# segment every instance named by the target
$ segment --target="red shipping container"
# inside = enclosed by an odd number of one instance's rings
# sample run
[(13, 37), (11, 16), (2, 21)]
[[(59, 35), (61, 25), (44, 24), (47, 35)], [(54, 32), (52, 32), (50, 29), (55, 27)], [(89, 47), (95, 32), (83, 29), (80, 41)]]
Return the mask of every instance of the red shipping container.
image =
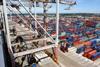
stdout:
[(91, 44), (91, 42), (89, 41), (82, 43), (87, 46), (90, 46)]
[(88, 57), (88, 53), (92, 51), (94, 49), (89, 48), (87, 49), (85, 49), (83, 56), (86, 57)]
[(60, 40), (66, 39), (67, 36), (60, 36), (59, 39), (62, 39)]
[(79, 38), (79, 36), (77, 35), (72, 36), (75, 38)]
[(81, 56), (87, 57), (87, 55), (89, 54), (85, 53)]
[(87, 56), (89, 58), (94, 54), (96, 53), (96, 50), (92, 50), (94, 51), (90, 51)]
[(100, 58), (100, 56), (96, 57), (99, 58)]
[(86, 32), (87, 35), (91, 35), (93, 33), (91, 32)]
[(94, 24), (94, 22), (92, 21), (88, 20), (85, 22), (86, 26), (93, 26)]
[(56, 35), (56, 32), (53, 32), (50, 34), (51, 36)]
[(75, 32), (75, 29), (67, 29), (71, 32)]
[(89, 48), (85, 49), (84, 53), (88, 53), (93, 50), (92, 48)]

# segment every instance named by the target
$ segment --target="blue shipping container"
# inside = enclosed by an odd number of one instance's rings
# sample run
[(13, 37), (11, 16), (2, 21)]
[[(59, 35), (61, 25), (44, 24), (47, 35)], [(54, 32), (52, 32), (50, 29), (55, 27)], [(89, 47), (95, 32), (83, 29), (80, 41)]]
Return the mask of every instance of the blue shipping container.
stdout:
[(77, 49), (76, 53), (78, 53), (78, 54), (84, 51), (86, 49), (84, 48), (86, 47), (82, 46), (78, 48)]
[(37, 67), (36, 64), (32, 64), (32, 67)]
[(96, 59), (94, 58), (100, 57), (100, 52), (98, 52), (90, 57), (92, 58), (90, 59)]

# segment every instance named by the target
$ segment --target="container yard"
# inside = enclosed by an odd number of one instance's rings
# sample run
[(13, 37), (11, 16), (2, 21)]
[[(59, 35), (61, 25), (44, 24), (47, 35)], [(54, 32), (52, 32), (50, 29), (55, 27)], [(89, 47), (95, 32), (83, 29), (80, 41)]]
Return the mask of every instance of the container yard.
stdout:
[[(75, 0), (1, 0), (0, 3), (0, 54), (0, 67), (100, 67), (100, 13), (87, 13), (89, 12), (83, 13), (67, 13), (67, 11), (70, 11), (80, 5), (81, 1)], [(66, 11), (65, 13), (62, 11)], [(52, 9), (53, 7), (53, 11)], [(51, 8), (51, 12), (50, 10)]]

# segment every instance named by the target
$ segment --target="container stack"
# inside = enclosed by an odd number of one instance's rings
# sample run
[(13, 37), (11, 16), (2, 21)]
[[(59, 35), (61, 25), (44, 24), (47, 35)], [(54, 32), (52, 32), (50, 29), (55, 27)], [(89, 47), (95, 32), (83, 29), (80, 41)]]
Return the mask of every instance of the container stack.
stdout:
[[(100, 39), (99, 41), (100, 37), (100, 23), (97, 21), (96, 21), (89, 19), (88, 20), (84, 18), (78, 18), (78, 20), (76, 16), (76, 18), (74, 17), (75, 18), (70, 17), (72, 18), (64, 18), (62, 19), (66, 19), (62, 21), (64, 22), (60, 21), (61, 29), (60, 27), (59, 37), (59, 41), (62, 42), (64, 41), (65, 42), (68, 44), (68, 48), (72, 47), (76, 47), (77, 49), (76, 53), (81, 54), (85, 57), (87, 57), (89, 59), (94, 60), (100, 57), (100, 41), (99, 43)], [(63, 52), (65, 52), (63, 51), (65, 50), (60, 48)], [(63, 48), (65, 47), (61, 45), (62, 48)], [(55, 36), (56, 38), (56, 33), (54, 34)]]

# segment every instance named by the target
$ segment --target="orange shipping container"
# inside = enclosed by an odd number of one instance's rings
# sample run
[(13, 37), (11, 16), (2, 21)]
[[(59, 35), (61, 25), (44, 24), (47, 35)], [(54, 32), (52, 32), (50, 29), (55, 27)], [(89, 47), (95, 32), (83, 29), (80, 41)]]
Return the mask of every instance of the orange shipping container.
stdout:
[(85, 42), (81, 41), (76, 41), (72, 43), (74, 44), (74, 46), (84, 45), (82, 44)]
[(80, 41), (77, 41), (73, 42), (74, 46), (76, 46), (80, 44)]
[(87, 46), (90, 46), (91, 44), (91, 42), (89, 41), (82, 43)]

